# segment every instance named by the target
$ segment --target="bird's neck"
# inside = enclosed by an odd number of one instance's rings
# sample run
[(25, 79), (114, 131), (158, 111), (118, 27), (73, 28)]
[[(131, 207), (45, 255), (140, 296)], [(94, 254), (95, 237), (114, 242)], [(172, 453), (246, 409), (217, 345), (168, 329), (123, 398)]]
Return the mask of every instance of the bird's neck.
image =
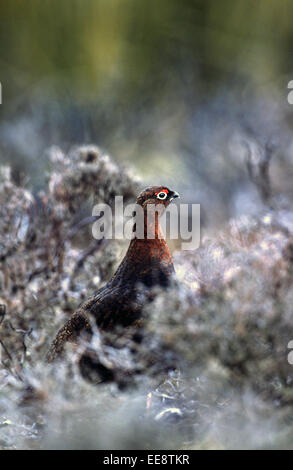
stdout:
[(167, 261), (172, 264), (172, 260), (171, 255), (162, 230), (160, 224), (159, 213), (147, 214), (145, 210), (144, 217), (144, 229), (143, 233), (136, 232), (137, 226), (135, 223), (133, 229), (136, 233), (133, 239), (131, 240), (128, 252), (130, 254), (140, 263), (140, 258), (144, 258), (146, 260), (155, 260), (167, 262)]
[(153, 220), (145, 221), (144, 230), (144, 237), (135, 236), (131, 241), (126, 255), (118, 269), (117, 274), (125, 280), (136, 283), (141, 282), (148, 286), (152, 286), (157, 284), (166, 286), (169, 282), (170, 278), (174, 273), (174, 269), (171, 254), (161, 229), (158, 216)]

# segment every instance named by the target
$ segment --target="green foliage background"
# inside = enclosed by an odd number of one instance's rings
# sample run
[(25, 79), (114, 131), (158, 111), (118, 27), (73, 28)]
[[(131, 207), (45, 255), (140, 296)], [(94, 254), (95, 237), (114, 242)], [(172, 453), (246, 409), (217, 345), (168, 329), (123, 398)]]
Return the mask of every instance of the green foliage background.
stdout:
[[(134, 165), (146, 182), (171, 184), (185, 194), (186, 199), (203, 203), (212, 201), (214, 208), (223, 199), (223, 204), (216, 212), (228, 217), (236, 214), (229, 201), (236, 199), (235, 192), (246, 180), (245, 171), (239, 172), (239, 157), (230, 156), (228, 142), (235, 129), (253, 129), (253, 133), (267, 138), (285, 131), (289, 140), (293, 121), (292, 107), (287, 104), (288, 83), (293, 77), (291, 54), (293, 34), (292, 22), (293, 0), (220, 0), (179, 1), (175, 0), (13, 0), (1, 1), (0, 28), (0, 79), (3, 90), (3, 103), (0, 109), (0, 160), (8, 163), (27, 175), (34, 188), (43, 187), (46, 164), (45, 149), (50, 146), (59, 145), (66, 150), (73, 144), (96, 143), (123, 163)], [(289, 170), (282, 159), (278, 163), (285, 176), (277, 175), (279, 185), (284, 188)], [(281, 135), (283, 146), (289, 149), (290, 143)], [(275, 104), (281, 109), (276, 113)], [(248, 195), (246, 185), (243, 190)]]
[[(293, 106), (288, 103), (288, 81), (292, 80), (293, 0), (0, 0), (0, 79), (4, 99), (0, 107), (0, 163), (12, 167), (0, 170), (0, 303), (7, 305), (7, 314), (1, 324), (0, 339), (7, 349), (0, 367), (0, 448), (161, 448), (182, 445), (195, 448), (292, 448), (292, 367), (288, 362), (288, 342), (292, 339), (293, 193)], [(122, 170), (124, 165), (132, 167), (143, 184), (165, 184), (180, 192), (182, 202), (201, 203), (203, 243), (196, 252), (174, 252), (174, 262), (181, 287), (161, 294), (150, 308), (146, 340), (140, 344), (139, 361), (132, 365), (129, 345), (118, 350), (104, 339), (103, 351), (119, 374), (143, 367), (137, 379), (140, 389), (121, 392), (110, 385), (95, 387), (83, 380), (71, 363), (47, 367), (43, 358), (55, 333), (80, 302), (111, 277), (124, 252), (117, 242), (95, 247), (87, 226), (69, 239), (70, 230), (84, 217), (88, 205), (99, 196), (110, 204), (114, 193), (134, 198), (138, 190), (135, 178)], [(147, 364), (148, 351), (164, 355), (155, 365), (164, 366), (168, 356), (161, 352), (162, 339), (180, 357), (182, 372), (163, 376)], [(77, 144), (95, 144), (114, 158), (108, 160), (92, 145), (71, 150)], [(145, 408), (150, 389), (154, 391), (150, 409)], [(96, 166), (87, 157), (88, 152), (96, 154)], [(161, 415), (166, 406), (173, 407), (169, 415)], [(264, 202), (262, 181), (269, 195)], [(57, 187), (67, 200), (58, 199)], [(267, 173), (260, 174), (265, 161)]]

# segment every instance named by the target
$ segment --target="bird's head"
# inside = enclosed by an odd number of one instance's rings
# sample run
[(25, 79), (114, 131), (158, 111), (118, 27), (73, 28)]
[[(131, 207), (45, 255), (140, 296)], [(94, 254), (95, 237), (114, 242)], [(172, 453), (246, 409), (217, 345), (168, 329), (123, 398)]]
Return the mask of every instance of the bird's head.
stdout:
[(174, 198), (179, 198), (178, 192), (171, 190), (165, 186), (152, 186), (145, 189), (138, 195), (137, 200), (137, 204), (138, 204), (145, 208), (150, 204), (160, 205), (166, 208)]

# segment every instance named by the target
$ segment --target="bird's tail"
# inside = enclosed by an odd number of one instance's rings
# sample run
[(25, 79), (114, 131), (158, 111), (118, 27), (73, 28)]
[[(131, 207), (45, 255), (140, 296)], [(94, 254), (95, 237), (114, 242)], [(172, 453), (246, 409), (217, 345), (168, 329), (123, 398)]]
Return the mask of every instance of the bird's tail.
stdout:
[(80, 311), (75, 312), (72, 316), (58, 332), (46, 356), (46, 362), (50, 363), (61, 357), (66, 343), (72, 341), (79, 335), (82, 330), (86, 330), (90, 331), (90, 324), (84, 311), (80, 309)]

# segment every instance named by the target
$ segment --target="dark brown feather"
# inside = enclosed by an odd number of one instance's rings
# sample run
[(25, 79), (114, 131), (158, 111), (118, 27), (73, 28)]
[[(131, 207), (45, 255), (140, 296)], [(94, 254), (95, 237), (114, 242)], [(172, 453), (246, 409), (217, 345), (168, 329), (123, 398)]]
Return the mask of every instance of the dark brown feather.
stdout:
[[(148, 239), (145, 232), (145, 238), (141, 239), (136, 238), (132, 239), (126, 254), (116, 272), (106, 286), (98, 291), (85, 302), (78, 309), (59, 331), (47, 355), (47, 359), (50, 363), (61, 354), (67, 341), (76, 341), (82, 331), (91, 333), (90, 316), (94, 318), (98, 328), (105, 330), (112, 330), (118, 325), (127, 327), (136, 323), (140, 319), (143, 306), (138, 285), (144, 286), (146, 290), (156, 285), (167, 287), (174, 272), (171, 255), (165, 239), (159, 238), (160, 228), (157, 218), (155, 222), (155, 239)], [(138, 197), (136, 202), (144, 208), (150, 203), (159, 204), (165, 208), (177, 194), (163, 186), (156, 186), (145, 189)], [(169, 191), (168, 199), (160, 202), (154, 194), (165, 188)], [(145, 224), (149, 223), (145, 216)]]

